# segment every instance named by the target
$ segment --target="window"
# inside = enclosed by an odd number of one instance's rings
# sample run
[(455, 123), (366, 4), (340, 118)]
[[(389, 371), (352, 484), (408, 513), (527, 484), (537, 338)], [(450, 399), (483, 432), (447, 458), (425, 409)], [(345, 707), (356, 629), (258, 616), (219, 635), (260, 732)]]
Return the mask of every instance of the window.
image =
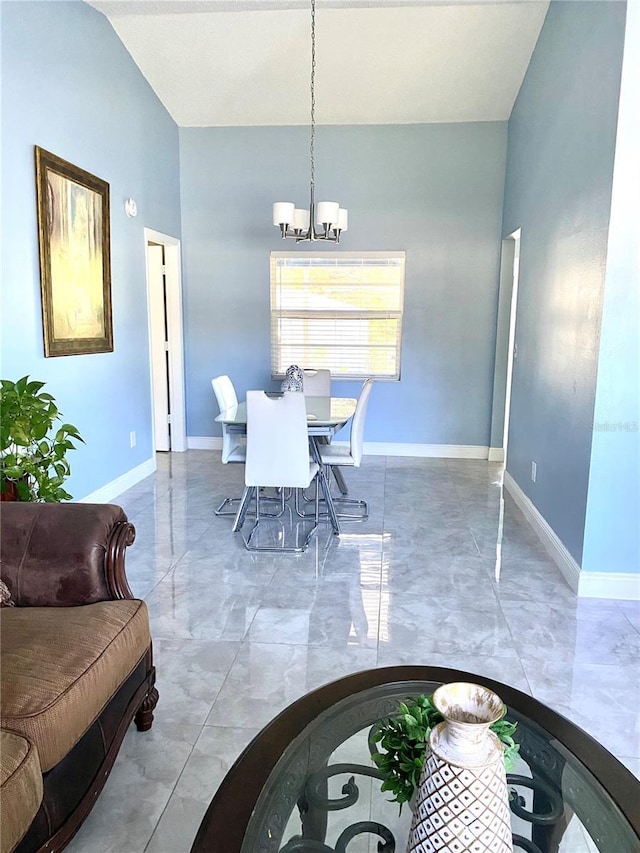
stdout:
[(272, 252), (270, 265), (271, 321), (271, 367), (274, 378), (284, 375), (289, 364), (297, 364), (303, 368), (330, 369), (333, 377), (352, 378), (373, 377), (379, 379), (399, 380), (400, 364), (405, 258), (405, 252), (327, 253)]

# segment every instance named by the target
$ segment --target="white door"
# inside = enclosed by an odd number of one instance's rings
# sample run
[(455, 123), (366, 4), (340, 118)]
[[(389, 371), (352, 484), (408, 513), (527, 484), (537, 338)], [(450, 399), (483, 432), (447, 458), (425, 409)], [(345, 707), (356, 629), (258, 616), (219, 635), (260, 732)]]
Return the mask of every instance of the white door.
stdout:
[(169, 451), (171, 448), (169, 378), (166, 293), (164, 246), (153, 243), (147, 243), (147, 269), (151, 348), (152, 396), (155, 445), (155, 451)]
[(187, 450), (185, 406), (185, 394), (181, 273), (181, 247), (178, 239), (144, 227), (147, 268), (147, 290), (150, 350), (152, 406), (154, 433), (154, 447), (158, 450), (181, 452)]

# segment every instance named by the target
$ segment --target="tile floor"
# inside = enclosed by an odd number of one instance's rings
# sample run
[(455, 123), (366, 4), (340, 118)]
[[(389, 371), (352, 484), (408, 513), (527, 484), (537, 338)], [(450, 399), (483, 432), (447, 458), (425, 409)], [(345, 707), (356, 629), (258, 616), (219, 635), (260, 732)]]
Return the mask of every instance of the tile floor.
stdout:
[(478, 461), (367, 456), (360, 469), (346, 472), (351, 494), (369, 500), (370, 519), (346, 526), (342, 537), (333, 537), (325, 524), (305, 555), (248, 554), (228, 518), (214, 517), (213, 510), (224, 496), (242, 492), (242, 467), (220, 464), (218, 452), (192, 451), (183, 454), (158, 454), (158, 472), (117, 498), (136, 527), (137, 537), (127, 556), (127, 571), (134, 594), (146, 599), (149, 607), (160, 696), (153, 729), (146, 734), (130, 729), (100, 800), (67, 851), (77, 853), (188, 853), (206, 806), (229, 767), (252, 736), (278, 712), (311, 689), (350, 672), (378, 666), (407, 663), (449, 666), (484, 674), (531, 693), (583, 727), (640, 776), (640, 603), (576, 598), (509, 496), (502, 495), (500, 466)]

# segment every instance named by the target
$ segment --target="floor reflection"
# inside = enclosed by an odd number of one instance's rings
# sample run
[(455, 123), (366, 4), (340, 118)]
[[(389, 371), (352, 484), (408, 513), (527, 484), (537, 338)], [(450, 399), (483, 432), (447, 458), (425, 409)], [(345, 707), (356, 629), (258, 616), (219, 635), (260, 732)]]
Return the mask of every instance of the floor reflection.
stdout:
[(221, 465), (217, 451), (192, 451), (158, 456), (158, 471), (116, 499), (136, 526), (137, 538), (127, 557), (127, 572), (134, 594), (148, 601), (161, 696), (151, 737), (131, 731), (96, 807), (67, 849), (72, 853), (187, 853), (207, 805), (225, 773), (254, 733), (294, 700), (317, 686), (358, 670), (405, 663), (448, 667), (485, 675), (531, 693), (577, 723), (640, 774), (640, 724), (637, 717), (640, 688), (640, 605), (636, 603), (577, 599), (503, 485), (501, 466), (483, 461), (366, 456), (361, 467), (346, 473), (351, 496), (366, 498), (371, 516), (364, 522), (346, 524), (339, 538), (323, 523), (305, 555), (250, 554), (231, 529), (232, 520), (212, 514), (224, 497), (242, 492), (242, 465)]

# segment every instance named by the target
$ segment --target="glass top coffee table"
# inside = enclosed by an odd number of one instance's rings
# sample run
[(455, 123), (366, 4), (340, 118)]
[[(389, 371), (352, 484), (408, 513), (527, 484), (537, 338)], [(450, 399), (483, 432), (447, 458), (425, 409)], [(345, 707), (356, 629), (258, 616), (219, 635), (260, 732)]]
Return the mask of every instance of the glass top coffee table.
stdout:
[(381, 777), (371, 758), (369, 734), (374, 723), (394, 713), (400, 700), (432, 691), (441, 683), (466, 680), (487, 686), (499, 695), (508, 707), (507, 719), (518, 722), (515, 738), (520, 745), (520, 763), (508, 777), (511, 803), (514, 850), (530, 853), (640, 853), (640, 781), (589, 735), (530, 696), (496, 681), (465, 672), (436, 667), (401, 666), (375, 669), (353, 674), (313, 691), (287, 708), (256, 736), (229, 771), (215, 795), (200, 826), (190, 853), (405, 853), (412, 813), (405, 805), (401, 811), (380, 788)]

